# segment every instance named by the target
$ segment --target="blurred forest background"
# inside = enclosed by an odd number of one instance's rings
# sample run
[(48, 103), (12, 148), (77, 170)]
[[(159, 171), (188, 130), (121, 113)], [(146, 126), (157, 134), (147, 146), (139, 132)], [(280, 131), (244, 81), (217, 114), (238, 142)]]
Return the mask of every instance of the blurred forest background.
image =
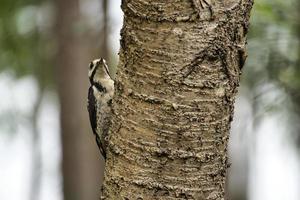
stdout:
[[(88, 123), (86, 100), (88, 84), (87, 71), (89, 62), (99, 56), (106, 58), (114, 73), (117, 62), (117, 54), (119, 47), (119, 33), (122, 23), (121, 1), (95, 0), (0, 0), (0, 174), (0, 200), (69, 200), (98, 199), (103, 171), (103, 161), (100, 156)], [(300, 194), (300, 50), (300, 3), (296, 0), (257, 0), (251, 18), (251, 28), (248, 37), (248, 59), (243, 70), (242, 81), (237, 101), (230, 143), (230, 157), (232, 163), (228, 177), (228, 192), (231, 200), (300, 200)]]

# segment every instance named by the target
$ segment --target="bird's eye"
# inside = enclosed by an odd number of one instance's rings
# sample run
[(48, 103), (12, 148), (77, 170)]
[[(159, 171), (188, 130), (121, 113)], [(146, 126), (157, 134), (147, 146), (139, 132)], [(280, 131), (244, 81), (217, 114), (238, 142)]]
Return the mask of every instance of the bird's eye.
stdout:
[(93, 63), (92, 61), (89, 65), (89, 66), (90, 71), (93, 67)]

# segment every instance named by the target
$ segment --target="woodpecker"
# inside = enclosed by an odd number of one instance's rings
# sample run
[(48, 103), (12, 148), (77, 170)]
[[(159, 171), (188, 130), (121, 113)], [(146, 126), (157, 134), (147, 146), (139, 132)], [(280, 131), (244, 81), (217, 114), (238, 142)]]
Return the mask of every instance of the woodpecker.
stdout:
[(112, 98), (114, 94), (114, 82), (111, 77), (109, 70), (106, 63), (104, 59), (100, 58), (91, 62), (89, 66), (89, 70), (88, 74), (90, 83), (88, 94), (88, 107), (89, 117), (92, 129), (96, 139), (96, 141), (102, 155), (106, 160), (106, 152), (108, 135), (108, 131), (111, 124), (111, 110)]

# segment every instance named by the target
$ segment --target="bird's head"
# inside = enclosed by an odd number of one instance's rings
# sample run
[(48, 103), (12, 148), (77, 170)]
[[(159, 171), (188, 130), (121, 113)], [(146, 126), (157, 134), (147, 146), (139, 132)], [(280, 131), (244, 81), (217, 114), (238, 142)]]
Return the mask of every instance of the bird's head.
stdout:
[(108, 67), (105, 60), (102, 58), (98, 59), (97, 59), (91, 62), (89, 66), (89, 72), (88, 74), (90, 82), (92, 85), (97, 82), (98, 82), (102, 79), (108, 77), (106, 76), (110, 76), (109, 72)]

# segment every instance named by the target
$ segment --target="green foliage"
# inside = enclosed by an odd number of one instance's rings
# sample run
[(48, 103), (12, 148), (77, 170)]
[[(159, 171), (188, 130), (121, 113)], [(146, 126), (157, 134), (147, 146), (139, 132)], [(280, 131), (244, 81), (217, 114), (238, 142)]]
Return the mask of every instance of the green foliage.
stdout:
[(296, 77), (292, 78), (287, 76), (288, 72), (294, 71), (294, 75), (299, 75), (297, 62), (298, 56), (299, 36), (295, 30), (295, 26), (297, 23), (297, 17), (298, 11), (297, 7), (291, 5), (296, 5), (296, 0), (285, 0), (287, 1), (275, 0), (271, 1), (265, 0), (256, 1), (252, 14), (251, 25), (249, 36), (249, 47), (248, 45), (249, 56), (245, 70), (244, 76), (245, 80), (250, 87), (258, 87), (261, 83), (267, 77), (269, 81), (273, 81), (281, 84), (284, 82), (290, 85), (297, 84)]
[(0, 13), (0, 71), (7, 70), (12, 70), (17, 77), (21, 77), (27, 75), (34, 75), (37, 79), (40, 86), (44, 87), (52, 83), (51, 63), (53, 51), (49, 51), (48, 43), (52, 44), (49, 38), (49, 33), (45, 34), (45, 30), (41, 26), (42, 23), (47, 23), (47, 21), (40, 21), (48, 18), (41, 15), (49, 14), (49, 12), (42, 13), (41, 11), (49, 4), (44, 0), (19, 0), (13, 1), (5, 0), (1, 0)]
[[(289, 107), (289, 113), (297, 113), (298, 117), (300, 114), (300, 55), (299, 51), (300, 39), (300, 17), (299, 12), (300, 6), (297, 0), (260, 0), (255, 2), (251, 17), (251, 21), (250, 32), (248, 36), (248, 58), (242, 78), (243, 86), (247, 88), (248, 94), (252, 99), (254, 105), (259, 105), (258, 111), (263, 114), (276, 111), (280, 109)], [(277, 97), (271, 101), (266, 101), (271, 93), (277, 93)], [(300, 139), (299, 130), (290, 130), (290, 132), (295, 132)], [(297, 126), (292, 125), (293, 128), (297, 129)], [(273, 86), (270, 88), (265, 86)], [(261, 89), (265, 87), (269, 89)], [(289, 102), (293, 103), (290, 106)]]

